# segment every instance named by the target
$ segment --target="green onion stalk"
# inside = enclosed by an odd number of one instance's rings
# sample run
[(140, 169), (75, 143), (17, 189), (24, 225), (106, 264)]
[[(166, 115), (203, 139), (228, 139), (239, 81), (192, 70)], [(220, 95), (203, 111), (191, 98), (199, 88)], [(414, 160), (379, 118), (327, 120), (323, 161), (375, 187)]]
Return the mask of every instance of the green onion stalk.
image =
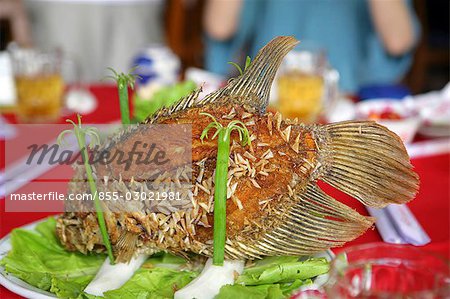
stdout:
[(105, 245), (109, 259), (111, 264), (114, 264), (114, 257), (112, 252), (112, 248), (107, 230), (103, 211), (98, 197), (98, 193), (91, 166), (89, 163), (89, 158), (86, 143), (86, 137), (89, 136), (91, 141), (89, 145), (91, 148), (100, 142), (97, 128), (93, 127), (81, 127), (81, 115), (77, 114), (78, 124), (69, 119), (65, 121), (74, 125), (74, 130), (65, 130), (59, 134), (57, 141), (61, 146), (65, 134), (72, 133), (75, 135), (79, 146), (87, 177), (91, 193), (94, 197), (94, 204), (98, 222), (104, 245)]
[(238, 71), (240, 75), (244, 75), (243, 74), (251, 64), (251, 59), (248, 55), (246, 58), (244, 69), (243, 71), (242, 69), (237, 63), (233, 62), (228, 62), (228, 64), (233, 65)]
[(226, 211), (227, 189), (227, 181), (229, 157), (230, 153), (231, 133), (234, 129), (238, 132), (240, 140), (244, 146), (250, 143), (249, 133), (248, 130), (242, 122), (238, 120), (234, 120), (229, 123), (227, 127), (223, 127), (211, 114), (205, 113), (199, 113), (209, 117), (213, 120), (203, 131), (200, 138), (203, 142), (204, 137), (208, 138), (207, 134), (210, 129), (215, 128), (216, 132), (211, 139), (218, 137), (218, 148), (216, 164), (215, 179), (214, 202), (214, 217), (213, 240), (213, 264), (215, 265), (222, 266), (224, 261), (226, 234)]
[(119, 100), (121, 115), (122, 124), (126, 124), (127, 125), (131, 123), (130, 118), (129, 99), (128, 90), (128, 86), (133, 90), (136, 78), (140, 78), (141, 77), (132, 73), (138, 67), (135, 67), (130, 70), (128, 74), (120, 73), (116, 72), (113, 68), (108, 68), (113, 74), (113, 76), (108, 76), (105, 78), (110, 78), (116, 81), (118, 88)]

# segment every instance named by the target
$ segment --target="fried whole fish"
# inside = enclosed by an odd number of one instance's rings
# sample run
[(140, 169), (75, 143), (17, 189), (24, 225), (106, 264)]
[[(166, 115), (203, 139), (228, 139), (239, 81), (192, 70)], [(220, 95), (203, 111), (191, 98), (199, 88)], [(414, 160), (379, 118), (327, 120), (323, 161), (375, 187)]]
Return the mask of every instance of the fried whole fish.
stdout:
[[(213, 139), (200, 140), (201, 133), (212, 120), (201, 112), (207, 112), (225, 127), (231, 120), (241, 120), (249, 130), (251, 143), (243, 147), (238, 141), (239, 135), (233, 132), (227, 186), (227, 228), (226, 259), (253, 259), (265, 256), (292, 255), (307, 255), (341, 245), (356, 238), (373, 225), (374, 219), (360, 214), (326, 194), (316, 184), (321, 180), (346, 193), (368, 206), (380, 208), (392, 203), (405, 203), (413, 199), (418, 189), (418, 176), (413, 170), (404, 146), (399, 137), (384, 127), (373, 122), (353, 121), (322, 125), (305, 125), (293, 120), (283, 120), (281, 114), (266, 112), (271, 84), (282, 59), (298, 42), (292, 37), (277, 37), (260, 50), (253, 63), (240, 77), (233, 79), (223, 88), (198, 101), (198, 90), (171, 107), (165, 108), (146, 120), (145, 124), (192, 124), (192, 153), (192, 175), (190, 182), (192, 205), (176, 210), (165, 207), (152, 211), (144, 207), (139, 211), (123, 213), (115, 212), (104, 206), (108, 231), (117, 261), (127, 261), (137, 252), (151, 252), (163, 250), (182, 255), (190, 252), (212, 256), (214, 176), (218, 141)], [(66, 249), (84, 252), (104, 250), (95, 212), (67, 212), (58, 219), (57, 234)], [(96, 181), (100, 189), (122, 192), (129, 190), (148, 190), (151, 169), (134, 165), (127, 169), (122, 165), (97, 165), (93, 168), (97, 178), (108, 178)], [(129, 150), (134, 142), (152, 139), (152, 127), (141, 125), (124, 131), (102, 147), (104, 151)], [(69, 192), (89, 192), (82, 169), (75, 176)], [(171, 158), (184, 155), (173, 151)]]

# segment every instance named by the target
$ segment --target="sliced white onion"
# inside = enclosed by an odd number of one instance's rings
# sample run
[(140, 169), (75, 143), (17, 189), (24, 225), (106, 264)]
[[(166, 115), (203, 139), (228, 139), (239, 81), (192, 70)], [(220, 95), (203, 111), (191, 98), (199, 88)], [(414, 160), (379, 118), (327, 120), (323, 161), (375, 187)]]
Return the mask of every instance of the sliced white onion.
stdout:
[(199, 299), (213, 299), (219, 292), (221, 287), (228, 284), (233, 284), (235, 279), (235, 273), (241, 274), (244, 268), (244, 261), (230, 261), (232, 260), (224, 261), (224, 266), (216, 266), (212, 264), (212, 259), (209, 258), (203, 270), (199, 276), (183, 288), (174, 293), (174, 299), (190, 299), (194, 298)]
[(149, 256), (145, 254), (141, 254), (136, 257), (132, 258), (129, 263), (118, 263), (114, 265), (111, 265), (107, 257), (105, 261), (97, 273), (94, 279), (87, 286), (84, 291), (89, 294), (97, 296), (103, 296), (103, 293), (107, 291), (117, 289), (119, 288), (132, 277), (136, 270), (138, 270), (148, 257)]

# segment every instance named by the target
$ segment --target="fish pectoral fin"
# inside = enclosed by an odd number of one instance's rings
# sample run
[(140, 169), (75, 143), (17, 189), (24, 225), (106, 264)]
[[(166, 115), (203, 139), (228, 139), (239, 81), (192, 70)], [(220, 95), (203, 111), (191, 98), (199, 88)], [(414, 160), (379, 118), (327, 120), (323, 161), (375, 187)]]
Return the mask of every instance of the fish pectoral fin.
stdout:
[(113, 247), (114, 256), (116, 257), (116, 262), (127, 262), (131, 260), (136, 251), (138, 238), (137, 234), (130, 232), (124, 229), (120, 234), (117, 243)]
[(355, 122), (351, 121), (331, 124), (323, 126), (329, 137), (326, 148), (321, 149), (327, 154), (322, 164), (327, 165), (326, 170), (319, 178), (336, 188), (359, 200), (365, 205), (380, 208), (392, 203), (401, 204), (412, 200), (417, 192), (419, 184), (418, 175), (414, 172), (405, 148), (401, 140), (397, 135), (386, 128), (374, 122), (364, 121)]
[[(263, 256), (294, 255), (295, 256), (308, 255), (326, 250), (333, 247), (338, 247), (349, 241), (353, 240), (359, 236), (374, 224), (374, 218), (362, 216), (354, 210), (336, 200), (322, 191), (314, 182), (308, 184), (306, 190), (302, 193), (297, 195), (298, 203), (291, 207), (286, 214), (282, 215), (277, 223), (259, 240), (251, 244), (240, 242), (233, 248), (236, 256), (246, 256), (252, 258), (256, 258)], [(239, 250), (242, 254), (236, 254)]]
[(349, 207), (341, 203), (325, 193), (314, 183), (310, 183), (307, 187), (305, 192), (297, 195), (300, 200), (283, 218), (278, 226), (266, 235), (265, 240), (262, 247), (271, 248), (278, 255), (300, 255), (323, 251), (329, 248), (342, 246), (346, 242), (353, 240), (363, 233), (373, 225), (374, 219), (369, 217), (364, 217)]

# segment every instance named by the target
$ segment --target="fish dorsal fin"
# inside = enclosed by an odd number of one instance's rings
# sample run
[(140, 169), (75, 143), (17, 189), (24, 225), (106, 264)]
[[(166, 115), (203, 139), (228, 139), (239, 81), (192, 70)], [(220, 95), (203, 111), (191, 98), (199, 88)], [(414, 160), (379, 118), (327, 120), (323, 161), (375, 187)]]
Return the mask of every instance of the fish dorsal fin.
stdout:
[(183, 98), (170, 107), (164, 107), (146, 119), (143, 123), (153, 123), (160, 118), (168, 116), (173, 113), (181, 111), (194, 106), (198, 107), (228, 96), (239, 98), (242, 102), (260, 112), (264, 113), (268, 103), (271, 85), (280, 64), (287, 53), (299, 43), (293, 36), (280, 36), (273, 39), (265, 46), (260, 50), (254, 60), (245, 72), (240, 76), (229, 81), (226, 86), (206, 96), (200, 101), (197, 100), (202, 88), (200, 88), (194, 91), (189, 95)]
[(268, 104), (271, 86), (277, 71), (285, 55), (297, 45), (298, 41), (293, 36), (280, 36), (273, 39), (265, 46), (260, 50), (248, 69), (240, 76), (234, 79), (230, 80), (228, 84), (224, 87), (215, 92), (208, 95), (198, 103), (201, 105), (213, 102), (224, 97), (235, 97), (240, 99), (242, 103), (248, 105), (258, 111), (264, 113)]

